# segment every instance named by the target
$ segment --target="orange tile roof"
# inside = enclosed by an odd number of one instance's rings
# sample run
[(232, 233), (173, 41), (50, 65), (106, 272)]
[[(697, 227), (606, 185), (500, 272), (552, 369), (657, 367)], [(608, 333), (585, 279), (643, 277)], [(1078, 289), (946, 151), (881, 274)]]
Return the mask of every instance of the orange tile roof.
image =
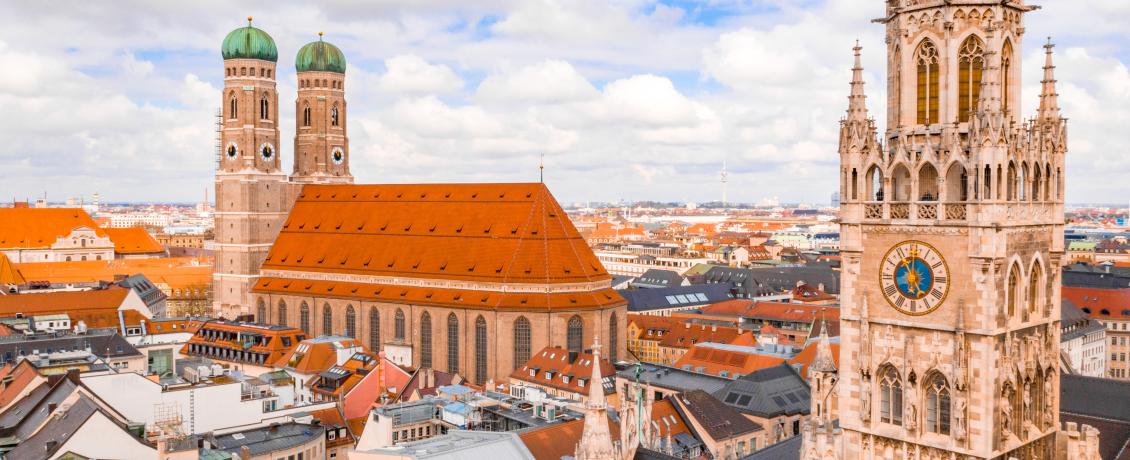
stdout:
[[(576, 452), (575, 448), (581, 437), (584, 427), (584, 418), (577, 419), (519, 432), (519, 437), (533, 455), (536, 460), (559, 460), (564, 457), (572, 457)], [(611, 439), (619, 440), (620, 425), (609, 418), (608, 423)]]
[(724, 344), (728, 344), (736, 340), (749, 341), (740, 337), (747, 335), (752, 338), (752, 333), (748, 331), (742, 331), (737, 328), (685, 323), (679, 327), (674, 328), (662, 338), (659, 345), (664, 347), (683, 348), (690, 348), (693, 344), (708, 342)]
[(213, 268), (213, 259), (209, 257), (172, 257), (174, 258), (121, 259), (98, 261), (82, 261), (31, 263), (15, 264), (28, 281), (46, 281), (56, 283), (88, 283), (100, 281), (112, 281), (116, 275), (127, 275), (141, 274), (155, 284), (163, 284), (173, 289), (212, 284)]
[[(722, 371), (727, 371), (732, 377), (738, 374), (747, 374), (757, 370), (777, 365), (787, 361), (783, 358), (743, 352), (696, 346), (692, 346), (672, 367), (681, 368), (688, 365), (692, 371), (719, 376)], [(704, 370), (697, 370), (700, 366)]]
[(728, 315), (735, 316), (743, 316), (753, 306), (754, 302), (748, 299), (732, 299), (719, 302), (702, 307), (701, 311), (706, 314)]
[(761, 319), (768, 319), (793, 322), (813, 322), (822, 318), (829, 320), (838, 320), (840, 312), (839, 307), (829, 306), (820, 306), (791, 303), (769, 302), (757, 302), (753, 307), (742, 315)]
[(507, 283), (543, 283), (552, 284), (605, 281), (611, 278), (545, 186), (539, 183), (503, 184), (307, 185), (298, 199), (262, 267), (266, 270), (286, 270), (343, 273), (395, 277), (432, 278)]
[[(510, 374), (510, 378), (539, 385), (546, 386), (585, 395), (589, 390), (589, 385), (596, 382), (587, 382), (591, 377), (594, 363), (592, 353), (588, 351), (579, 353), (574, 361), (570, 361), (568, 350), (558, 347), (546, 347), (534, 355), (520, 368), (516, 369)], [(606, 379), (615, 378), (615, 367), (606, 359), (602, 359), (600, 363), (602, 376)], [(605, 387), (605, 394), (610, 394), (614, 392), (614, 388)], [(585, 386), (579, 386), (579, 378), (587, 381)], [(552, 377), (546, 378), (546, 371), (553, 371)], [(562, 378), (566, 375), (571, 376), (567, 384)], [(536, 370), (534, 377), (529, 374), (531, 369)]]
[(4, 365), (0, 372), (0, 378), (11, 378), (11, 380), (0, 389), (0, 408), (5, 408), (15, 400), (31, 384), (36, 381), (39, 375), (37, 369), (27, 360), (22, 360), (19, 364), (13, 365), (9, 363)]
[(77, 208), (0, 208), (0, 248), (49, 248), (58, 238), (66, 236), (79, 227), (84, 227), (94, 230), (97, 236), (106, 236), (105, 232), (83, 209)]
[(669, 317), (654, 315), (649, 315), (629, 314), (627, 317), (629, 324), (634, 323), (642, 332), (638, 340), (651, 340), (656, 341), (661, 340), (664, 335), (673, 329), (681, 327), (681, 322), (673, 318)]
[(288, 367), (299, 373), (306, 374), (317, 374), (337, 365), (337, 348), (362, 347), (360, 340), (344, 338), (331, 340), (327, 337), (320, 338), (303, 340), (300, 344), (286, 351), (274, 364), (279, 367)]
[(109, 236), (115, 247), (115, 254), (136, 254), (163, 253), (165, 248), (143, 228), (139, 227), (131, 227), (129, 228), (107, 228), (104, 230)]
[(1130, 319), (1130, 288), (1112, 289), (1070, 286), (1063, 286), (1061, 292), (1062, 298), (1071, 302), (1093, 318), (1102, 320), (1111, 319), (1126, 320)]
[(0, 252), (0, 284), (19, 285), (26, 284), (26, 280), (21, 273), (4, 253)]
[(795, 287), (791, 293), (794, 301), (803, 302), (819, 302), (835, 300), (835, 296), (808, 284), (802, 284)]
[[(787, 361), (791, 364), (797, 364), (801, 365), (800, 376), (807, 376), (807, 370), (809, 366), (815, 358), (819, 342), (814, 340), (796, 355)], [(833, 342), (829, 344), (836, 367), (839, 368), (840, 358), (840, 343)]]
[(131, 289), (114, 285), (104, 289), (80, 291), (64, 291), (0, 296), (0, 316), (11, 316), (18, 312), (27, 315), (62, 314), (73, 314), (89, 310), (105, 310), (116, 311), (122, 304)]
[(538, 293), (511, 292), (507, 293), (477, 290), (400, 286), (396, 285), (304, 280), (272, 277), (261, 277), (253, 287), (253, 292), (295, 295), (313, 295), (321, 298), (330, 297), (405, 304), (442, 306), (474, 309), (513, 310), (557, 309), (580, 310), (598, 309), (625, 304), (623, 298), (611, 288), (584, 292)]
[[(285, 355), (289, 354), (305, 336), (304, 332), (296, 328), (217, 320), (209, 320), (202, 324), (180, 351), (185, 355), (201, 355), (190, 351), (192, 345), (200, 345), (238, 351), (245, 351), (266, 354), (264, 365), (268, 366), (279, 361)], [(214, 335), (223, 334), (255, 334), (272, 338), (266, 346), (253, 344), (249, 347), (245, 347), (242, 343), (216, 338), (209, 338), (210, 334)], [(280, 338), (290, 338), (290, 344), (286, 346)], [(219, 361), (225, 359), (214, 356), (208, 356)]]

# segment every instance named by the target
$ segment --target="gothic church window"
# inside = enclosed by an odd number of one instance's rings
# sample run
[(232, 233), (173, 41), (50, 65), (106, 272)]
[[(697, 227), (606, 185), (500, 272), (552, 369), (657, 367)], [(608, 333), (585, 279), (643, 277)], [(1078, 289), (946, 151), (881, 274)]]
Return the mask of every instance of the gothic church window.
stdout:
[(338, 109), (335, 104), (335, 106), (331, 109), (331, 125), (334, 126), (338, 126), (339, 124), (339, 118)]
[(617, 361), (618, 323), (617, 317), (614, 312), (609, 319), (609, 350), (608, 357), (610, 362), (614, 363)]
[(1006, 294), (1007, 298), (1007, 317), (1011, 318), (1015, 315), (1019, 297), (1021, 292), (1021, 277), (1019, 267), (1014, 263), (1010, 269)]
[(939, 122), (938, 108), (939, 104), (939, 57), (937, 49), (932, 41), (926, 39), (919, 46), (915, 54), (915, 59), (917, 70), (917, 124), (930, 124)]
[(1008, 117), (1010, 105), (1009, 103), (1012, 92), (1011, 87), (1011, 67), (1013, 56), (1013, 48), (1010, 41), (1006, 40), (1002, 48), (1001, 57), (1001, 74), (1002, 96), (1003, 112)]
[(236, 98), (233, 93), (230, 99), (230, 108), (229, 112), (230, 114), (229, 118), (238, 118), (238, 103)]
[(420, 323), (420, 344), (421, 368), (432, 368), (432, 329), (431, 318), (428, 312), (423, 312)]
[(487, 326), (484, 317), (480, 315), (476, 318), (475, 327), (475, 378), (476, 382), (481, 384), (485, 382), (487, 378), (488, 361), (487, 354)]
[(260, 298), (257, 304), (257, 312), (256, 321), (260, 323), (267, 323), (267, 310), (264, 301)]
[(529, 360), (531, 352), (531, 325), (528, 319), (524, 317), (518, 317), (513, 324), (513, 368), (516, 369), (524, 364)]
[(266, 95), (264, 94), (261, 99), (260, 104), (260, 118), (266, 120), (270, 119), (269, 112), (269, 102)]
[(329, 304), (327, 303), (323, 305), (322, 313), (322, 335), (333, 335), (333, 317), (332, 310)]
[(348, 305), (346, 310), (345, 327), (345, 336), (352, 338), (356, 338), (356, 313), (354, 308), (352, 305)]
[(903, 394), (901, 380), (897, 372), (893, 368), (888, 366), (881, 375), (879, 383), (880, 395), (880, 422), (901, 425), (903, 416)]
[(311, 109), (309, 106), (305, 106), (303, 110), (303, 126), (310, 126), (311, 113)]
[(579, 316), (574, 316), (568, 321), (567, 330), (567, 349), (571, 352), (581, 352), (583, 348), (583, 323)]
[(951, 404), (949, 390), (945, 379), (941, 374), (936, 374), (927, 382), (927, 402), (926, 425), (927, 431), (947, 435), (950, 433)]
[(447, 320), (447, 352), (448, 372), (454, 374), (459, 372), (459, 322), (454, 313), (450, 313)]
[(379, 310), (375, 306), (370, 308), (369, 321), (369, 344), (370, 350), (374, 351), (374, 352), (379, 350), (380, 338), (380, 319)]
[(280, 300), (279, 303), (277, 315), (277, 324), (281, 326), (287, 326), (287, 306), (284, 300)]
[(958, 90), (958, 122), (969, 122), (970, 115), (976, 110), (980, 93), (981, 81), (984, 65), (984, 51), (982, 43), (978, 37), (971, 35), (963, 41), (958, 54), (959, 73)]
[(405, 315), (401, 309), (397, 309), (395, 314), (394, 325), (394, 338), (400, 341), (403, 341), (405, 337)]
[(1032, 270), (1029, 276), (1028, 297), (1027, 295), (1029, 313), (1036, 314), (1039, 303), (1040, 293), (1040, 283), (1042, 276), (1042, 269), (1039, 263), (1033, 265)]
[(310, 321), (310, 310), (308, 304), (305, 302), (303, 302), (300, 307), (300, 329), (307, 334), (311, 334)]

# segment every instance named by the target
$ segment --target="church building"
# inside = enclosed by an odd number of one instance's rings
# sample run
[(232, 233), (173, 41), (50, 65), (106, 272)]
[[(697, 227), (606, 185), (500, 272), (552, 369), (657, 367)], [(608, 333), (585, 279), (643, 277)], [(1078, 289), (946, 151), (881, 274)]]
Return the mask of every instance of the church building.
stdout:
[(803, 459), (1097, 459), (1098, 432), (1089, 426), (1059, 425), (1060, 260), (1063, 256), (1064, 161), (1067, 149), (1066, 121), (1058, 110), (1051, 42), (1047, 46), (1039, 108), (1034, 118), (1021, 119), (1020, 92), (1024, 15), (1038, 8), (1019, 0), (889, 0), (880, 22), (886, 26), (887, 62), (887, 129), (881, 134), (868, 114), (858, 44), (847, 114), (841, 123), (841, 238), (843, 259), (840, 365), (812, 371), (813, 417), (803, 425)]
[(251, 315), (257, 322), (299, 328), (311, 336), (341, 335), (359, 339), (373, 351), (383, 350), (396, 363), (457, 373), (474, 383), (503, 382), (536, 351), (553, 345), (579, 353), (599, 335), (609, 341), (608, 357), (614, 361), (625, 356), (626, 302), (611, 287), (611, 278), (543, 183), (354, 185), (350, 172), (345, 91), (345, 54), (322, 38), (301, 48), (295, 59), (298, 84), (293, 172), (289, 176), (281, 171), (275, 43), (267, 33), (249, 24), (231, 32), (223, 42), (225, 76), (223, 141), (216, 176), (216, 228), (215, 315), (230, 318)]

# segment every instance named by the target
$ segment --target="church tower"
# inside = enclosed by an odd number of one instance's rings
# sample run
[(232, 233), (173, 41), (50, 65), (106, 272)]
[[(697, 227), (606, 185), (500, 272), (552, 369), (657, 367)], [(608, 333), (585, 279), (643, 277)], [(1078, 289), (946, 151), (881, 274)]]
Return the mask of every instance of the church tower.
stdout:
[[(1023, 1), (979, 0), (887, 0), (885, 17), (888, 77), (887, 124), (882, 143), (867, 110), (858, 46), (847, 114), (840, 124), (842, 262), (841, 361), (838, 371), (838, 414), (841, 443), (822, 442), (823, 449), (802, 451), (803, 458), (1002, 458), (1057, 459), (1059, 377), (1058, 372), (1060, 261), (1063, 256), (1063, 179), (1067, 128), (1057, 109), (1049, 43), (1043, 93), (1037, 118), (1020, 119), (1020, 63), (1025, 14), (1035, 9)], [(806, 436), (822, 427), (817, 416), (805, 429)]]
[(216, 256), (213, 289), (215, 315), (230, 318), (250, 312), (249, 292), (260, 267), (286, 216), (287, 198), (287, 176), (282, 172), (279, 153), (278, 100), (276, 85), (277, 50), (273, 39), (263, 30), (253, 27), (249, 16), (247, 26), (231, 31), (224, 40), (222, 50), (225, 77), (222, 96), (223, 118), (221, 134), (221, 149), (215, 179), (216, 190), (215, 235)]
[(346, 61), (344, 55), (339, 48), (323, 40), (320, 32), (319, 39), (304, 46), (297, 53), (295, 62), (298, 79), (298, 96), (296, 102), (296, 133), (294, 143), (295, 160), (292, 180), (295, 184), (316, 183), (353, 183), (353, 178), (349, 170), (349, 149), (346, 125), (346, 105), (344, 89)]

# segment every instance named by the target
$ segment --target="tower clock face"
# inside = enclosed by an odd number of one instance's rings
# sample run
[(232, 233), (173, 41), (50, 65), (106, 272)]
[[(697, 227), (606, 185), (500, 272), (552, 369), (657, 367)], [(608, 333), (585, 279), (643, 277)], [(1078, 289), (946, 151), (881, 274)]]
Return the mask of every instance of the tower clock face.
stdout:
[(273, 159), (275, 151), (274, 147), (269, 143), (264, 143), (260, 148), (260, 152), (261, 156), (264, 161), (270, 161)]
[(343, 149), (340, 147), (334, 147), (331, 153), (331, 158), (334, 164), (339, 165), (343, 163), (345, 159)]
[(895, 310), (908, 315), (923, 315), (933, 312), (945, 301), (948, 293), (950, 277), (947, 263), (940, 252), (932, 246), (921, 241), (909, 240), (897, 244), (890, 249), (883, 258), (879, 272), (883, 296)]
[(238, 151), (238, 145), (233, 141), (227, 145), (225, 150), (226, 154), (229, 159), (233, 159), (237, 157)]

